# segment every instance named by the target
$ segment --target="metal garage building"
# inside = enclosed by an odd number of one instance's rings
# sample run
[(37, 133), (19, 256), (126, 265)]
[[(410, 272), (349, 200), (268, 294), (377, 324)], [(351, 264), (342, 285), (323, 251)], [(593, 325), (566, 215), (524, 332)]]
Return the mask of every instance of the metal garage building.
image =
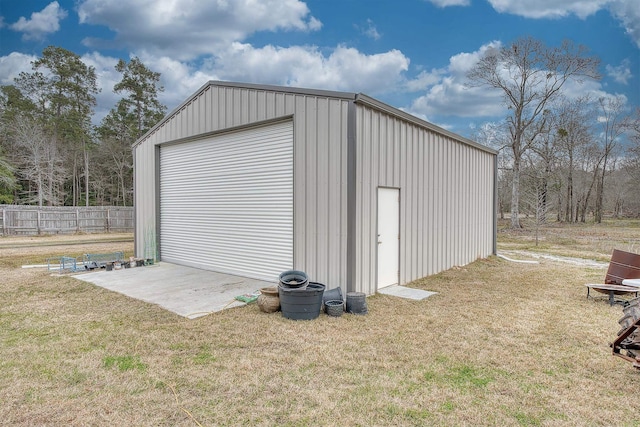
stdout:
[(373, 295), (381, 287), (409, 282), (496, 253), (496, 152), (362, 94), (225, 82), (209, 82), (134, 144), (136, 256), (156, 257), (160, 260), (276, 282), (280, 272), (293, 268), (307, 272), (311, 280)]

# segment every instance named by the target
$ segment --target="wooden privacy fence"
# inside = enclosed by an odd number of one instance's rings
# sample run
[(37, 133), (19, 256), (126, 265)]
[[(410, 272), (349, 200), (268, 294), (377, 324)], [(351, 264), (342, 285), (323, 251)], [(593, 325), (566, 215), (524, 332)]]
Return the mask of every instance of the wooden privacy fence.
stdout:
[(133, 207), (42, 207), (18, 205), (0, 205), (1, 215), (2, 236), (13, 235), (64, 234), (83, 232), (92, 233), (111, 232), (133, 232)]

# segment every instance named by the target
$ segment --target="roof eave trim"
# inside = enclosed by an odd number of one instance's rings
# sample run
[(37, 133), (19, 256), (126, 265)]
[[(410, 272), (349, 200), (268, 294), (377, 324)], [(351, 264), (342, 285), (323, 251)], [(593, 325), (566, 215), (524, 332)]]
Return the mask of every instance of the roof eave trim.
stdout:
[(356, 95), (355, 103), (359, 103), (399, 118), (448, 137), (489, 153), (497, 155), (498, 151), (470, 139), (454, 133), (431, 123), (405, 112), (364, 94), (361, 93)]
[(210, 81), (202, 86), (195, 92), (189, 97), (166, 115), (159, 121), (150, 129), (143, 135), (135, 141), (132, 145), (132, 149), (134, 149), (143, 141), (160, 127), (179, 111), (185, 106), (198, 96), (210, 86), (212, 82)]
[(173, 116), (207, 89), (212, 86), (247, 89), (259, 90), (304, 95), (325, 97), (348, 100), (352, 101), (356, 99), (357, 93), (323, 90), (311, 89), (282, 86), (222, 81), (211, 80), (206, 83), (183, 102), (169, 113), (141, 137), (132, 144), (132, 150), (143, 141), (151, 134), (166, 122)]

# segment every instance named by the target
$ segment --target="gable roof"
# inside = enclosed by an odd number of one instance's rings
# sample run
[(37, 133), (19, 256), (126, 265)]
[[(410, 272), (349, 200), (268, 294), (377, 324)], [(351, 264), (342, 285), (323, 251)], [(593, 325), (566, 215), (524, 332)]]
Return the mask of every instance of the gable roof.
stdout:
[(174, 109), (135, 142), (132, 146), (134, 148), (158, 128), (168, 121), (185, 106), (191, 102), (210, 86), (250, 89), (286, 93), (306, 95), (348, 100), (383, 112), (390, 115), (451, 138), (484, 151), (494, 154), (498, 154), (496, 150), (478, 143), (470, 139), (454, 133), (378, 100), (362, 93), (358, 93), (302, 88), (295, 87), (236, 82), (220, 81), (210, 80)]

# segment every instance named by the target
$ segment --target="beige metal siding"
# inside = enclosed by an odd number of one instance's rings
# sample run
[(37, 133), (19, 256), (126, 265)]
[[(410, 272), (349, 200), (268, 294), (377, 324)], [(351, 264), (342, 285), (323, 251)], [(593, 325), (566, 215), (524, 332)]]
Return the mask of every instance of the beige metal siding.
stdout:
[(356, 112), (356, 199), (355, 289), (371, 294), (376, 292), (376, 274), (377, 252), (376, 196), (378, 187), (400, 188), (400, 280), (401, 284), (491, 255), (493, 250), (494, 154), (453, 138), (449, 135), (436, 132), (366, 105), (358, 104)]
[(324, 283), (329, 287), (342, 286), (346, 291), (347, 271), (347, 236), (346, 232), (347, 212), (347, 113), (350, 100), (344, 96), (317, 95), (270, 88), (227, 86), (219, 83), (206, 85), (197, 93), (135, 145), (136, 224), (135, 249), (140, 256), (145, 252), (145, 230), (155, 230), (157, 211), (157, 170), (156, 147), (167, 142), (190, 140), (213, 135), (217, 132), (293, 116), (294, 136), (294, 267), (306, 271), (312, 279)]
[(340, 285), (343, 289), (375, 293), (377, 264), (376, 196), (378, 187), (399, 188), (401, 201), (400, 256), (400, 282), (403, 283), (490, 255), (494, 251), (495, 221), (494, 202), (495, 152), (361, 95), (224, 83), (206, 85), (136, 144), (135, 151), (136, 220), (135, 246), (137, 255), (143, 255), (157, 226), (158, 210), (158, 155), (161, 144), (213, 137), (220, 133), (283, 119), (293, 119), (294, 193), (294, 268), (305, 270), (312, 279), (332, 287)]

